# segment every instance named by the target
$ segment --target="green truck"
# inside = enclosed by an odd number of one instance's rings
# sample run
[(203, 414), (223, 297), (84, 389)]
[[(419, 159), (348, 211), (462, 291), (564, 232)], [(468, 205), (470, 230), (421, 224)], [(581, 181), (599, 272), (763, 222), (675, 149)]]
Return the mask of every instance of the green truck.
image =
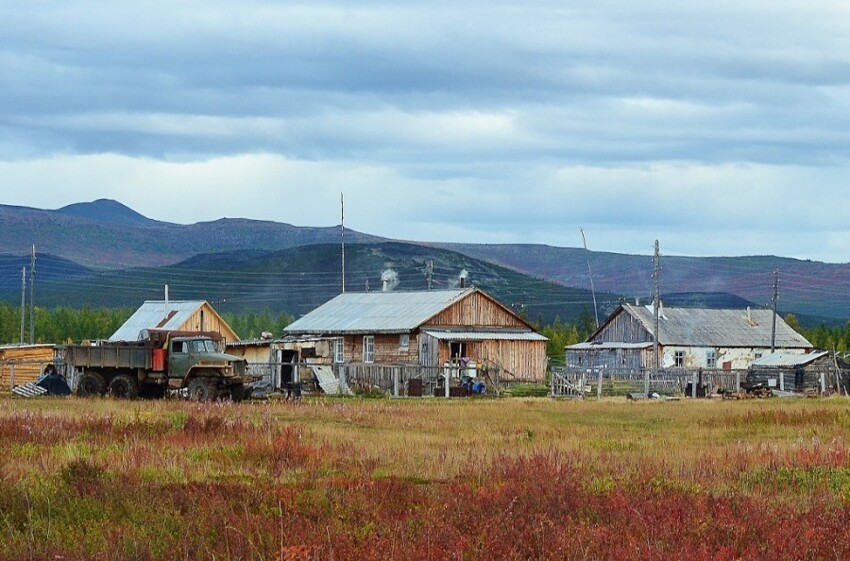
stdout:
[(246, 360), (220, 352), (216, 346), (219, 335), (175, 332), (149, 331), (143, 340), (127, 342), (106, 342), (95, 345), (70, 345), (64, 348), (64, 362), (66, 369), (73, 369), (76, 378), (75, 393), (82, 397), (108, 395), (124, 399), (165, 397), (168, 390), (185, 390), (190, 400), (199, 402), (228, 399), (238, 402), (249, 396), (252, 389), (247, 385), (255, 379), (247, 374)]

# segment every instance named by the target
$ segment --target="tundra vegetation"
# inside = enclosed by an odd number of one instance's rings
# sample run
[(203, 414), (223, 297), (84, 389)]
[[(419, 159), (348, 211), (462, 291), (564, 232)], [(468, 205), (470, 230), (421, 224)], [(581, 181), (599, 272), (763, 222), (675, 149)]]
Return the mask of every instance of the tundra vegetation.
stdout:
[(27, 401), (5, 397), (0, 403), (0, 559), (122, 560), (225, 559), (261, 560), (364, 559), (518, 559), (705, 559), (850, 559), (850, 414), (846, 398), (807, 400), (636, 402), (616, 401), (557, 402), (548, 399), (458, 400), (377, 400), (309, 398), (299, 402), (222, 403), (202, 405), (176, 401), (137, 402), (48, 398)]

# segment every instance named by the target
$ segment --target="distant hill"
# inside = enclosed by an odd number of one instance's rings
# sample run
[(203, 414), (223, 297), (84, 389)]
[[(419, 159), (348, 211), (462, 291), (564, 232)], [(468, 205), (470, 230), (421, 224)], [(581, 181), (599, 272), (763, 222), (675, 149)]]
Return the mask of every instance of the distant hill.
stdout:
[[(815, 322), (842, 323), (850, 319), (850, 264), (831, 264), (770, 256), (728, 257), (683, 257), (662, 255), (660, 287), (665, 299), (673, 293), (731, 294), (762, 307), (770, 306), (773, 295), (774, 270), (779, 272), (779, 308), (782, 313), (791, 312)], [(591, 285), (588, 264), (589, 259), (595, 289), (648, 299), (653, 291), (653, 257), (588, 251), (575, 248), (561, 248), (542, 245), (515, 245), (439, 244), (438, 247), (455, 250), (470, 256), (565, 285), (588, 289)]]
[[(179, 264), (164, 267), (94, 272), (82, 277), (40, 284), (38, 293), (41, 306), (68, 304), (117, 307), (138, 307), (145, 299), (162, 299), (166, 283), (172, 299), (206, 299), (222, 312), (269, 311), (302, 315), (339, 294), (342, 288), (341, 251), (336, 243), (292, 248), (274, 252), (254, 251), (198, 255)], [(396, 290), (428, 290), (428, 271), (431, 266), (431, 285), (433, 289), (458, 287), (461, 271), (467, 271), (467, 283), (480, 287), (532, 321), (541, 320), (551, 322), (556, 316), (565, 321), (574, 321), (580, 314), (593, 312), (593, 300), (589, 291), (561, 286), (447, 250), (406, 243), (387, 242), (376, 244), (353, 244), (346, 249), (346, 289), (353, 292), (382, 290), (381, 275), (389, 269), (397, 282)], [(598, 294), (597, 298), (603, 317), (612, 311), (621, 299), (614, 294)]]
[[(58, 256), (91, 268), (107, 269), (135, 267), (154, 267), (175, 264), (199, 254), (245, 250), (278, 250), (291, 247), (336, 242), (340, 239), (339, 227), (311, 228), (273, 222), (242, 219), (225, 219), (188, 225), (179, 225), (151, 220), (114, 201), (101, 200), (53, 210), (44, 210), (0, 204), (0, 254), (29, 254), (34, 243), (38, 252)], [(346, 231), (346, 240), (351, 243), (381, 241), (385, 239), (353, 231)]]
[(152, 226), (165, 224), (148, 218), (116, 201), (108, 199), (99, 199), (89, 203), (76, 203), (60, 208), (55, 212), (71, 217), (81, 218), (86, 220), (126, 226)]
[[(40, 254), (50, 254), (64, 260), (52, 282), (61, 282), (60, 276), (75, 277), (73, 262), (85, 270), (135, 269), (133, 273), (104, 272), (102, 279), (92, 279), (91, 299), (98, 300), (98, 294), (111, 294), (113, 279), (131, 299), (150, 293), (150, 288), (121, 280), (129, 273), (143, 280), (150, 272), (161, 285), (163, 271), (172, 275), (192, 275), (190, 268), (208, 266), (215, 271), (230, 271), (239, 264), (262, 270), (263, 265), (254, 260), (273, 260), (278, 270), (292, 270), (290, 282), (281, 284), (276, 299), (289, 298), (280, 291), (298, 291), (298, 283), (329, 279), (340, 266), (329, 257), (321, 263), (321, 256), (339, 252), (340, 227), (312, 228), (267, 221), (228, 219), (185, 225), (160, 222), (141, 215), (116, 201), (100, 200), (49, 210), (0, 205), (0, 252), (27, 260), (33, 243)], [(780, 313), (792, 312), (812, 323), (841, 324), (850, 319), (850, 264), (830, 264), (768, 256), (706, 258), (662, 256), (661, 289), (665, 301), (686, 293), (694, 305), (748, 302), (755, 306), (768, 306), (772, 300), (773, 270), (779, 271)], [(430, 249), (457, 252), (473, 260), (469, 267), (480, 271), (495, 266), (548, 282), (545, 286), (573, 287), (587, 291), (591, 288), (588, 260), (593, 274), (593, 284), (597, 292), (647, 300), (652, 293), (652, 256), (629, 255), (538, 245), (427, 244)], [(382, 244), (390, 240), (354, 231), (345, 231), (349, 248), (362, 244)], [(11, 267), (0, 281), (0, 287), (19, 292), (20, 272)], [(274, 257), (285, 250), (328, 245), (319, 251), (314, 248), (285, 254), (296, 263), (280, 264)], [(198, 296), (209, 298), (207, 291), (215, 287), (196, 279)], [(266, 277), (249, 274), (245, 277), (256, 283), (266, 284)], [(362, 289), (367, 276), (348, 283)], [(454, 268), (465, 267), (457, 258), (451, 258)], [(339, 272), (335, 280), (324, 284), (340, 286)], [(378, 267), (375, 261), (369, 262), (370, 274)], [(349, 277), (356, 279), (357, 269), (350, 268)], [(380, 280), (371, 278), (372, 290)], [(316, 289), (305, 289), (310, 294), (320, 294)], [(500, 278), (509, 278), (508, 273), (500, 273)], [(102, 302), (115, 300), (104, 296)]]

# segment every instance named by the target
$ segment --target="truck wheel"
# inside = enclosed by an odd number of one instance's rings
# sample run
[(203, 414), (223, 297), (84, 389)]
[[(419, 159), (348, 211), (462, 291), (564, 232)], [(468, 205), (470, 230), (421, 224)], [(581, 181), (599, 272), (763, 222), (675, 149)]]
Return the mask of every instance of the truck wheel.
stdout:
[(135, 378), (127, 374), (119, 374), (111, 380), (108, 387), (109, 393), (112, 397), (119, 399), (135, 399), (138, 395), (138, 385)]
[(99, 396), (103, 395), (106, 389), (106, 384), (104, 378), (99, 372), (90, 371), (82, 374), (77, 383), (76, 394), (81, 397), (86, 397)]
[(248, 393), (244, 384), (235, 384), (230, 386), (230, 395), (231, 399), (234, 403), (238, 403), (245, 399)]
[(188, 385), (188, 393), (190, 401), (201, 402), (206, 402), (215, 400), (218, 396), (218, 390), (217, 385), (214, 380), (206, 378), (193, 378)]

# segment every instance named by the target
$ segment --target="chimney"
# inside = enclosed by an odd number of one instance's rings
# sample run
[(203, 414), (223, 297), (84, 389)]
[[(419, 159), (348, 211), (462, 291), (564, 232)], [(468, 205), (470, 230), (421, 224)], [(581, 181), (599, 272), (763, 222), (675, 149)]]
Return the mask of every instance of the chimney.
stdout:
[(466, 269), (464, 269), (460, 272), (459, 279), (459, 285), (461, 289), (465, 288), (466, 286), (466, 281), (468, 277), (469, 273)]

